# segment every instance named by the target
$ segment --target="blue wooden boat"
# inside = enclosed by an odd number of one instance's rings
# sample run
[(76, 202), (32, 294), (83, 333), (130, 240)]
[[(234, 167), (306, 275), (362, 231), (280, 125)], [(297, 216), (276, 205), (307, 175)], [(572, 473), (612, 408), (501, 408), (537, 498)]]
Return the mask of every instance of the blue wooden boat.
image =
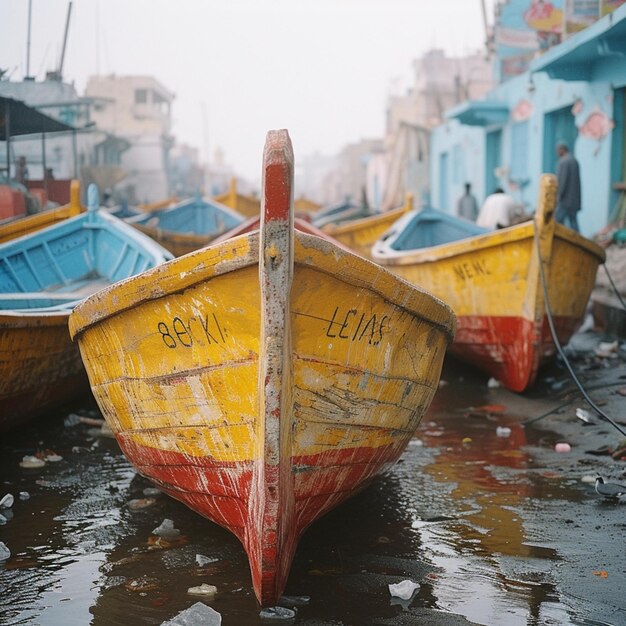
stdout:
[(144, 271), (172, 258), (171, 254), (156, 243), (122, 221), (98, 209), (98, 194), (95, 185), (89, 188), (89, 211), (0, 245), (0, 430), (4, 430), (61, 405), (87, 390), (88, 384), (78, 349), (70, 340), (67, 324), (69, 316), (76, 304), (103, 287)]
[(320, 229), (328, 225), (334, 225), (379, 214), (379, 212), (364, 205), (360, 205), (353, 202), (349, 199), (344, 200), (346, 201), (322, 208), (313, 215), (312, 220), (313, 225)]
[(473, 222), (449, 214), (442, 211), (428, 207), (421, 209), (415, 209), (408, 212), (394, 223), (375, 245), (376, 253), (380, 256), (388, 255), (390, 251), (407, 251), (445, 244), (489, 232), (489, 229), (478, 226)]
[(232, 209), (213, 200), (208, 200), (199, 196), (183, 201), (168, 208), (151, 211), (134, 217), (130, 217), (126, 221), (161, 244), (176, 256), (181, 256), (208, 245), (215, 238), (238, 225), (244, 221), (244, 217)]

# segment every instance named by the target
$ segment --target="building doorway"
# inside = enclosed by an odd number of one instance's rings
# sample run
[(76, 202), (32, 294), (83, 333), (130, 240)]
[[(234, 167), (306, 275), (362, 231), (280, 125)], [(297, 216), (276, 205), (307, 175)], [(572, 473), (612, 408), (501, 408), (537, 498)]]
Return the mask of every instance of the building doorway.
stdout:
[(502, 156), (502, 132), (500, 129), (491, 131), (486, 134), (485, 181), (485, 196), (492, 194), (497, 187), (501, 186), (498, 177), (498, 171), (502, 164), (501, 158)]
[(571, 153), (575, 155), (575, 143), (578, 133), (575, 123), (575, 118), (571, 111), (571, 105), (563, 108), (547, 113), (544, 118), (543, 171), (545, 173), (556, 173), (557, 167), (558, 157), (556, 153), (556, 146), (557, 142), (565, 142)]

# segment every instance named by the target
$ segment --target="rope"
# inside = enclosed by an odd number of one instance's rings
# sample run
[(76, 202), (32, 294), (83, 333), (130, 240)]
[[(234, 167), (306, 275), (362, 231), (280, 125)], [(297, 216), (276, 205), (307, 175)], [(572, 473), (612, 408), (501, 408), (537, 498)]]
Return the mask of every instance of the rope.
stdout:
[(622, 298), (609, 272), (608, 268), (605, 263), (603, 266), (612, 287), (620, 302), (624, 308), (625, 310), (626, 308), (626, 304)]
[(538, 254), (541, 282), (543, 287), (545, 308), (552, 337), (558, 352), (565, 364), (570, 375), (586, 401), (596, 412), (601, 417), (610, 424), (626, 438), (626, 432), (620, 426), (597, 406), (590, 397), (577, 377), (570, 363), (561, 346), (555, 329), (549, 300), (547, 287), (541, 254), (536, 222), (534, 224), (534, 237)]

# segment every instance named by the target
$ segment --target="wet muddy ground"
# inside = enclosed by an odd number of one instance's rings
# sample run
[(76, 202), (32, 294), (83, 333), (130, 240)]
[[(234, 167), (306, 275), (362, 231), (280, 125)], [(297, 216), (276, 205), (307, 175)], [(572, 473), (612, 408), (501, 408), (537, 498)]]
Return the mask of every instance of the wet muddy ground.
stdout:
[[(363, 492), (313, 525), (300, 542), (285, 594), (311, 598), (290, 623), (304, 625), (484, 624), (489, 625), (626, 625), (626, 504), (600, 498), (589, 481), (597, 474), (623, 482), (626, 464), (606, 453), (618, 447), (621, 435), (602, 421), (586, 426), (574, 411), (586, 407), (563, 368), (555, 365), (546, 370), (535, 389), (523, 396), (488, 386), (486, 378), (459, 363), (448, 361), (434, 402), (412, 442), (394, 469)], [(56, 625), (160, 624), (203, 598), (190, 596), (187, 590), (204, 582), (218, 587), (214, 600), (203, 600), (221, 614), (225, 626), (263, 623), (252, 591), (246, 557), (236, 538), (166, 496), (143, 493), (151, 485), (133, 471), (114, 441), (89, 424), (64, 425), (69, 412), (88, 416), (95, 406), (87, 400), (3, 437), (0, 460), (1, 492), (15, 495), (13, 508), (0, 511), (8, 519), (0, 528), (0, 540), (9, 547), (12, 556), (0, 564), (0, 624)], [(612, 357), (597, 357), (593, 350), (602, 336), (577, 335), (578, 357), (574, 364), (593, 397), (608, 414), (624, 424), (626, 417), (626, 352), (618, 350)], [(24, 456), (47, 450), (64, 457), (35, 470), (19, 467)], [(387, 585), (408, 579), (421, 585), (410, 600), (391, 598)], [(164, 542), (152, 534), (165, 518), (173, 521), (182, 538)], [(527, 425), (523, 424), (562, 404), (561, 410)], [(556, 453), (556, 443), (570, 443), (571, 452)]]

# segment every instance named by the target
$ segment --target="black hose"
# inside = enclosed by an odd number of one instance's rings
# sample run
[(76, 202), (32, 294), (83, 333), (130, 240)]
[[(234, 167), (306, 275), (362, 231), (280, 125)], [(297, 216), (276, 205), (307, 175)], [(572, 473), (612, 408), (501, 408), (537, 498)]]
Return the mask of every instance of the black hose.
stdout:
[(626, 432), (612, 419), (597, 406), (590, 397), (577, 377), (570, 363), (561, 346), (555, 329), (550, 306), (547, 287), (541, 254), (536, 222), (534, 224), (534, 237), (537, 248), (540, 272), (540, 276), (544, 294), (544, 303), (550, 329), (553, 340), (558, 352), (565, 364), (568, 370), (570, 375), (586, 401), (597, 413), (601, 417), (615, 428), (626, 438)]

